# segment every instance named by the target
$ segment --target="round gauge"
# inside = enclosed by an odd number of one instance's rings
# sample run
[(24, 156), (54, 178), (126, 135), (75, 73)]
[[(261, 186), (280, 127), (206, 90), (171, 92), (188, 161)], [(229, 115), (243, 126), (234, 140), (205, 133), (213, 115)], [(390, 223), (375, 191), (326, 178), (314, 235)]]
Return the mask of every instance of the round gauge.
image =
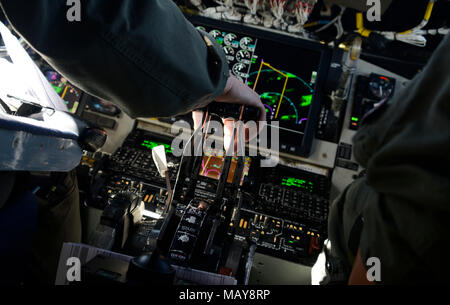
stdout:
[(202, 26), (197, 26), (196, 29), (204, 31), (206, 31), (206, 29)]
[(213, 36), (215, 38), (219, 37), (223, 34), (218, 30), (213, 30), (208, 33)]
[(241, 50), (237, 52), (236, 57), (237, 61), (245, 63), (250, 63), (251, 61), (251, 56), (252, 56), (249, 51), (245, 50)]
[(224, 41), (225, 45), (230, 46), (233, 44), (233, 40), (234, 42), (237, 38), (236, 34), (230, 33), (228, 34), (224, 37)]
[(227, 45), (228, 46), (224, 46), (223, 49), (225, 54), (229, 56), (234, 56), (235, 52), (235, 51), (232, 47)]
[(248, 70), (248, 66), (246, 64), (242, 63), (237, 63), (233, 66), (232, 71), (233, 73), (238, 76), (243, 77), (247, 77), (245, 76)]
[(240, 43), (240, 47), (245, 50), (249, 50), (250, 51), (254, 47), (253, 43), (254, 43), (253, 39), (249, 37), (245, 37), (241, 39), (239, 45)]
[(372, 94), (377, 98), (382, 99), (389, 98), (391, 95), (394, 89), (394, 85), (388, 78), (381, 76), (375, 80), (371, 81), (369, 84), (369, 89), (371, 93)]

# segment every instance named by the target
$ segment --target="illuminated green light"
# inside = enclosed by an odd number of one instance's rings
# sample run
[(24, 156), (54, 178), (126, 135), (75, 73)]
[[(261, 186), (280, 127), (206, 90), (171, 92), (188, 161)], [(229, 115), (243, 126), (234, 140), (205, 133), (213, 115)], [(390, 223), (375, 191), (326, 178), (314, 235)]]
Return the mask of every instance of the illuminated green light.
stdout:
[(297, 76), (291, 73), (288, 73), (286, 74), (288, 78), (297, 78)]
[(251, 61), (253, 65), (254, 63), (255, 65), (257, 58), (256, 57), (253, 57)]
[(291, 241), (290, 239), (289, 243), (293, 244), (294, 242), (295, 241)]
[(165, 147), (166, 153), (172, 153), (172, 150), (170, 145), (163, 143), (155, 142), (147, 140), (144, 140), (142, 144), (141, 142), (141, 146), (152, 150), (154, 148), (158, 146), (163, 145)]
[(294, 119), (297, 117), (294, 115), (285, 115), (281, 117), (281, 120), (289, 120)]
[(259, 96), (262, 98), (265, 99), (271, 99), (275, 98), (268, 93), (269, 92), (265, 92)]
[(313, 85), (316, 81), (317, 75), (317, 73), (318, 72), (314, 71), (313, 70), (311, 78), (311, 82)]
[(360, 120), (359, 119), (355, 117), (352, 117), (351, 120), (356, 122)]
[(63, 88), (52, 84), (52, 86), (58, 95), (60, 95), (61, 91), (62, 93)]
[(302, 101), (301, 106), (304, 107), (311, 105), (312, 99), (312, 95), (305, 95), (307, 96), (302, 96)]
[(312, 193), (313, 183), (308, 181), (308, 182), (304, 180), (291, 177), (287, 177), (282, 179), (281, 184), (284, 186), (292, 186), (305, 189), (310, 191)]

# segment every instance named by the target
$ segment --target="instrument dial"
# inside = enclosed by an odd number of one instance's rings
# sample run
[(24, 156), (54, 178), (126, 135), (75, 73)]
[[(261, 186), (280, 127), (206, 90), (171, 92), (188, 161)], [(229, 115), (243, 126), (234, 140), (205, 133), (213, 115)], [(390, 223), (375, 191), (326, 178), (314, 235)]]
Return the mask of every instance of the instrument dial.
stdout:
[(216, 29), (214, 30), (212, 30), (208, 33), (215, 38), (220, 37), (222, 35), (221, 31), (220, 31)]
[(248, 71), (248, 67), (246, 64), (242, 63), (237, 63), (233, 66), (232, 71), (236, 76), (240, 76), (242, 78), (246, 78), (248, 77), (247, 73)]
[(246, 50), (241, 50), (237, 52), (236, 57), (237, 61), (240, 62), (247, 64), (250, 64), (251, 62), (251, 58), (252, 56), (250, 52)]
[(224, 53), (228, 56), (234, 56), (235, 54), (235, 50), (230, 46), (225, 46), (223, 47)]
[(228, 46), (232, 46), (233, 44), (233, 40), (234, 42), (237, 38), (238, 37), (234, 34), (232, 33), (228, 33), (230, 34), (225, 35), (224, 40), (224, 44)]
[(247, 50), (252, 52), (254, 49), (254, 40), (252, 38), (248, 37), (245, 37), (241, 39), (239, 44), (242, 49)]
[(394, 89), (394, 85), (388, 78), (381, 76), (378, 79), (369, 83), (369, 89), (372, 94), (376, 97), (380, 99), (383, 99), (388, 98), (391, 96)]

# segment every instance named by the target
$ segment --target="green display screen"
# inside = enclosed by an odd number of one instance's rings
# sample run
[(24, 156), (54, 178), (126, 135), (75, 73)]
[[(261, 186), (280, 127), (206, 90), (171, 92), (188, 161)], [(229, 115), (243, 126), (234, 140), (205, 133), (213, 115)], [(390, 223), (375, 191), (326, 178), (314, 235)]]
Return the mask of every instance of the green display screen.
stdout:
[(158, 142), (147, 140), (143, 140), (143, 143), (142, 141), (141, 146), (151, 150), (156, 147), (162, 145), (165, 147), (166, 153), (172, 153), (172, 150), (170, 145), (168, 144)]
[(302, 179), (298, 179), (293, 177), (283, 177), (281, 181), (281, 184), (284, 186), (300, 188), (310, 192), (313, 192), (313, 188), (314, 184), (313, 183)]

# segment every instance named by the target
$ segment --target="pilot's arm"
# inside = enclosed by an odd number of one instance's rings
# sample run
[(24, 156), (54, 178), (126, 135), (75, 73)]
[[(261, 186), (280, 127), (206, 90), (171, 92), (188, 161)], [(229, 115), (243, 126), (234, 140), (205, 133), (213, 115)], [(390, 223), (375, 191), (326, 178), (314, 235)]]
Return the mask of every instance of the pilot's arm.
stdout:
[(13, 26), (45, 60), (72, 83), (90, 94), (115, 103), (131, 116), (171, 116), (202, 107), (217, 98), (225, 102), (237, 102), (253, 105), (264, 110), (258, 96), (229, 76), (229, 70), (225, 56), (221, 48), (214, 39), (199, 31), (185, 19), (178, 7), (170, 0), (99, 0), (81, 1), (81, 21), (70, 22), (67, 17), (67, 12), (74, 5), (67, 5), (66, 0), (0, 0), (2, 8)]

